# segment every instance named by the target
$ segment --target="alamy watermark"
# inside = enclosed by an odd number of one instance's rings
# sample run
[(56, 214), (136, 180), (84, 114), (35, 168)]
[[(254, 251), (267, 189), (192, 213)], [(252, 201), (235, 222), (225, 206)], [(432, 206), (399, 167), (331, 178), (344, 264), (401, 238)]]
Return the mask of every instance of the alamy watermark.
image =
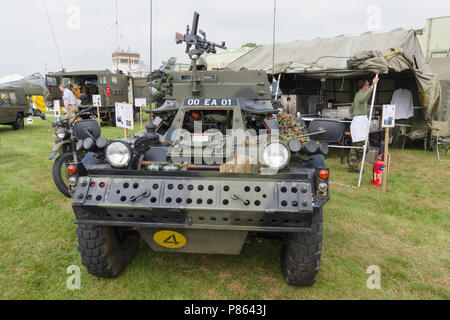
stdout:
[(68, 16), (66, 21), (66, 25), (68, 29), (72, 31), (81, 29), (81, 9), (79, 6), (75, 5), (71, 5), (67, 7), (66, 12)]
[(368, 16), (366, 23), (368, 30), (373, 31), (381, 30), (381, 24), (382, 19), (381, 8), (377, 5), (371, 5), (367, 8), (366, 13)]
[(367, 269), (366, 273), (370, 275), (367, 280), (367, 288), (370, 290), (380, 290), (381, 288), (381, 270), (379, 266), (375, 265), (370, 265)]
[(76, 265), (72, 265), (68, 267), (67, 266), (66, 273), (71, 275), (68, 278), (66, 283), (69, 290), (80, 290), (81, 288), (81, 272), (80, 268)]

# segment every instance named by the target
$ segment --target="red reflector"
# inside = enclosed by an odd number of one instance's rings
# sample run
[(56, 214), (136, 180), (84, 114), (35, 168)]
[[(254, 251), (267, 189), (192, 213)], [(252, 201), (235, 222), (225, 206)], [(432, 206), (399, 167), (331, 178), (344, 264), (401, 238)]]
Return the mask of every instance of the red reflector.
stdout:
[(100, 183), (99, 187), (102, 188), (106, 187), (105, 186), (105, 183), (101, 182), (103, 183)]
[(68, 171), (69, 175), (74, 175), (76, 173), (77, 169), (75, 165), (69, 165), (67, 168), (67, 173)]
[(96, 185), (95, 181), (94, 183), (93, 181), (90, 186), (92, 187), (90, 188), (94, 188)]
[(323, 180), (324, 180), (328, 179), (329, 175), (329, 171), (324, 169), (325, 170), (321, 170), (319, 173), (319, 177)]
[(276, 118), (272, 116), (270, 117), (268, 117), (267, 120), (275, 120)]

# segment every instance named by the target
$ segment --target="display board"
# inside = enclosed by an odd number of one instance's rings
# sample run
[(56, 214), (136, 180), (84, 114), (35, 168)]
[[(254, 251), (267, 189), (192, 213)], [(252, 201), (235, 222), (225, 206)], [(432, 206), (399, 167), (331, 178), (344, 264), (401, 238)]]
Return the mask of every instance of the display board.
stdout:
[(136, 98), (135, 101), (135, 106), (138, 107), (143, 107), (147, 105), (146, 98)]
[(133, 105), (131, 104), (121, 103), (117, 103), (116, 102), (115, 107), (116, 127), (120, 127), (125, 129), (134, 130), (134, 120)]
[(56, 119), (60, 119), (61, 117), (61, 111), (60, 102), (59, 100), (55, 100), (54, 103), (54, 115)]
[(101, 107), (101, 96), (99, 95), (93, 95), (92, 98), (93, 102), (93, 106), (96, 107)]
[(382, 128), (395, 128), (396, 110), (396, 105), (383, 105), (382, 124)]

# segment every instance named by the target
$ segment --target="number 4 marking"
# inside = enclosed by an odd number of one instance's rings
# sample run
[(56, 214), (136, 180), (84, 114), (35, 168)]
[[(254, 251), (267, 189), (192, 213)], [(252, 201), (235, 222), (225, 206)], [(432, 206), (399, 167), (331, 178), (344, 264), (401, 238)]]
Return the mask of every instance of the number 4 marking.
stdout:
[(176, 236), (174, 234), (170, 236), (163, 242), (169, 244), (173, 244), (177, 245), (181, 242), (179, 242), (176, 240)]

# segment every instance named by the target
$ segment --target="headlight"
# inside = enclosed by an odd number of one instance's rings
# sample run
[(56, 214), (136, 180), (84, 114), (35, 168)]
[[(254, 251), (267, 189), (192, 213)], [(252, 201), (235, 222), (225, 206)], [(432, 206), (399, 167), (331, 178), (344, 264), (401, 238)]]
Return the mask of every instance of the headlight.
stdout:
[(262, 156), (262, 162), (266, 165), (273, 169), (281, 169), (287, 166), (290, 160), (291, 155), (288, 147), (283, 144), (276, 142), (278, 143), (272, 143), (267, 146), (264, 150)]
[(126, 142), (118, 141), (113, 141), (107, 146), (106, 151), (106, 160), (114, 167), (122, 168), (127, 167), (132, 157), (132, 151), (130, 146)]
[(58, 137), (61, 141), (62, 140), (66, 137), (67, 133), (68, 132), (64, 129), (60, 128), (58, 129), (57, 129), (56, 133), (57, 139)]

